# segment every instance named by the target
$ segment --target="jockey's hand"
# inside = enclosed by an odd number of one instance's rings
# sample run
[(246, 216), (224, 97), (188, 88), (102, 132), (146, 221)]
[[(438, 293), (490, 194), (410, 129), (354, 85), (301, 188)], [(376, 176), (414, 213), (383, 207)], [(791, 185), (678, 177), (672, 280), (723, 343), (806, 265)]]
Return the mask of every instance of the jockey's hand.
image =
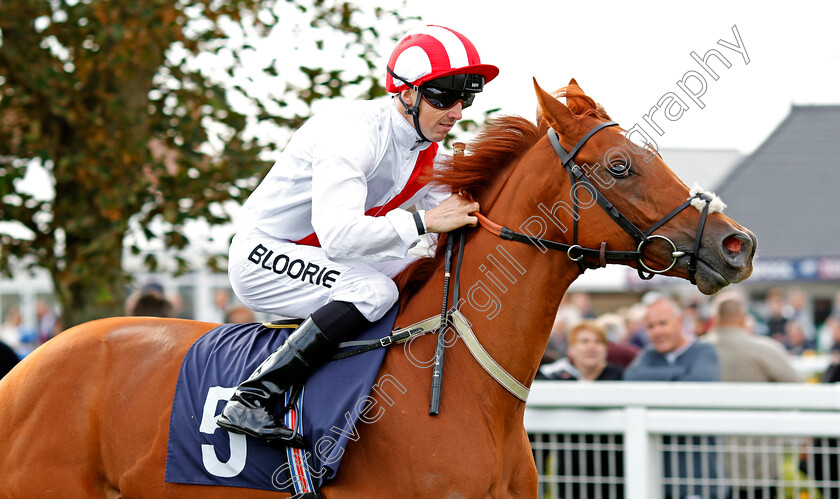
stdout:
[(427, 232), (432, 233), (445, 233), (466, 225), (472, 226), (476, 226), (478, 222), (477, 218), (468, 214), (479, 211), (480, 207), (478, 202), (469, 200), (459, 194), (452, 194), (452, 195), (441, 203), (441, 204), (425, 213), (425, 221)]

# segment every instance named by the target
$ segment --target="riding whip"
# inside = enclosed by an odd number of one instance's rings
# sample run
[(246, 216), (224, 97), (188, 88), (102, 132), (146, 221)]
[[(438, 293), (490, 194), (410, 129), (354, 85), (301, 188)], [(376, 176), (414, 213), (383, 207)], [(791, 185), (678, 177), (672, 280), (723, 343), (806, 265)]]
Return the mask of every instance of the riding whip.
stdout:
[(444, 280), (443, 299), (440, 324), (435, 352), (429, 414), (434, 415), (439, 414), (445, 349), (445, 336), (447, 321), (447, 310), (452, 257), (455, 237), (453, 233), (449, 233), (447, 239), (444, 264)]

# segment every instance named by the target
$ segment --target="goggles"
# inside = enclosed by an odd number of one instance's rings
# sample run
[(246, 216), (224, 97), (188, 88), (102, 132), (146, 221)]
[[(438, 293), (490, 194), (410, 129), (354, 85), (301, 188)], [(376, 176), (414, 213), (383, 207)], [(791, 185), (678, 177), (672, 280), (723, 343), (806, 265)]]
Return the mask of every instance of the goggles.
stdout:
[(484, 80), (483, 76), (475, 74), (460, 74), (458, 75), (451, 75), (431, 80), (423, 84), (419, 87), (419, 91), (430, 105), (439, 109), (448, 109), (456, 105), (459, 101), (463, 103), (463, 109), (472, 105), (476, 94), (483, 90)]

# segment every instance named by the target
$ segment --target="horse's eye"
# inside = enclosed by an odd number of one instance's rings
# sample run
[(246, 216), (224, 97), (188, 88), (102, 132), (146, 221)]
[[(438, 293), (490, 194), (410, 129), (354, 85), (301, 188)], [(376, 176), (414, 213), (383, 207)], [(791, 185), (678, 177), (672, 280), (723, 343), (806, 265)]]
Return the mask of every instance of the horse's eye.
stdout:
[(622, 178), (627, 176), (632, 173), (630, 168), (630, 164), (626, 162), (622, 161), (614, 161), (608, 165), (608, 170), (610, 174), (617, 178)]

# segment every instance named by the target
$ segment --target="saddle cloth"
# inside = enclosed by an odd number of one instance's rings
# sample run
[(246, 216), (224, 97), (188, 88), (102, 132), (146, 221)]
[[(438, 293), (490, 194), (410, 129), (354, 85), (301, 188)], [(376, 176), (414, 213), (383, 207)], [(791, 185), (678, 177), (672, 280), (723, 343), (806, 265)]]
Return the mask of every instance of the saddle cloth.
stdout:
[[(335, 476), (347, 444), (359, 438), (357, 423), (372, 424), (387, 406), (377, 407), (370, 393), (375, 384), (388, 380), (375, 380), (387, 349), (379, 348), (354, 356), (324, 364), (309, 377), (293, 410), (286, 414), (286, 425), (298, 428), (311, 447), (306, 449), (276, 448), (252, 438), (227, 432), (216, 425), (216, 420), (238, 384), (249, 376), (269, 354), (282, 345), (294, 329), (276, 329), (257, 324), (230, 324), (216, 327), (206, 333), (193, 344), (182, 363), (172, 406), (167, 453), (165, 480), (174, 483), (232, 486), (298, 493), (317, 491), (328, 480)], [(355, 339), (361, 340), (381, 338), (391, 333), (397, 314), (397, 306)]]

